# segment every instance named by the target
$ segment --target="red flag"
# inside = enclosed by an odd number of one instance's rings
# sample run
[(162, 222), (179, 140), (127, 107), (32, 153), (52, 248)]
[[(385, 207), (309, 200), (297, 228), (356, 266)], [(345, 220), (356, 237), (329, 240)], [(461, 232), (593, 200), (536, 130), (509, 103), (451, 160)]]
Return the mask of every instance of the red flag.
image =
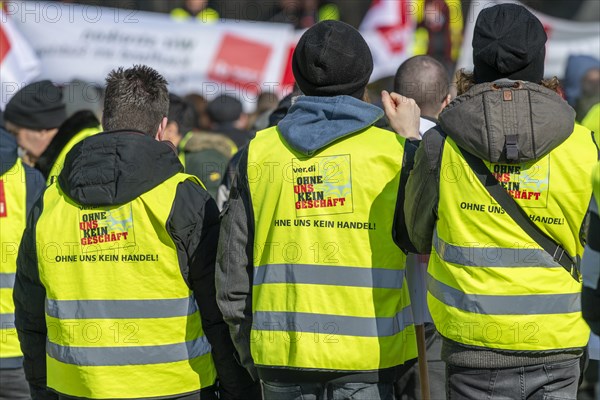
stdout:
[(362, 22), (360, 29), (370, 47), (374, 60), (374, 69), (371, 80), (375, 80), (387, 76), (394, 75), (398, 67), (404, 60), (412, 55), (412, 43), (415, 30), (415, 23), (412, 17), (411, 1), (407, 0), (373, 0), (371, 6)]

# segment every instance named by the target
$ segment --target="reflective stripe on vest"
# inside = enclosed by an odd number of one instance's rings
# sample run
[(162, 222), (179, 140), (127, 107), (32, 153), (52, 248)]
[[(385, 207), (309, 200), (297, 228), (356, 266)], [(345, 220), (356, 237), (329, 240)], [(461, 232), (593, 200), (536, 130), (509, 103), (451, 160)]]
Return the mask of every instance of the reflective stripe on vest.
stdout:
[(50, 185), (55, 178), (59, 175), (63, 168), (65, 163), (66, 157), (70, 150), (77, 144), (87, 138), (101, 132), (102, 129), (99, 125), (98, 127), (88, 128), (81, 131), (72, 137), (68, 142), (62, 149), (59, 154), (51, 168), (47, 180), (47, 184)]
[(20, 357), (22, 356), (15, 326), (13, 291), (15, 279), (16, 265), (19, 245), (26, 225), (26, 177), (25, 170), (20, 157), (15, 164), (0, 177), (0, 291), (0, 358), (6, 359)]
[[(472, 172), (452, 139), (447, 138), (444, 146), (441, 167), (438, 219), (434, 235), (428, 273), (428, 304), (436, 327), (445, 337), (467, 345), (510, 350), (539, 351), (583, 347), (588, 342), (589, 330), (581, 316), (580, 296), (581, 286), (517, 225), (492, 198)], [(580, 258), (584, 250), (578, 236), (585, 216), (591, 193), (588, 176), (597, 159), (597, 151), (593, 148), (589, 131), (578, 125), (566, 141), (544, 157), (536, 161), (523, 164), (487, 164), (490, 170), (534, 222), (546, 233), (559, 243), (571, 254)]]
[(374, 317), (372, 318), (324, 314), (289, 312), (255, 312), (253, 315), (253, 326), (265, 330), (273, 329), (278, 331), (299, 332), (314, 332), (314, 326), (320, 326), (327, 330), (326, 326), (335, 327), (335, 335), (362, 337), (388, 337), (397, 335), (401, 333), (407, 328), (414, 324), (412, 311), (409, 305), (392, 317)]
[(489, 315), (523, 315), (556, 314), (581, 312), (580, 293), (556, 294), (499, 295), (475, 294), (466, 294), (443, 283), (428, 275), (428, 289), (432, 296), (444, 304), (471, 313)]
[[(176, 247), (167, 230), (166, 225), (178, 185), (188, 179), (200, 184), (196, 178), (183, 174), (176, 175), (127, 204), (117, 206), (92, 208), (79, 206), (66, 197), (57, 183), (52, 184), (44, 193), (44, 210), (37, 223), (36, 233), (40, 279), (46, 289), (47, 359), (48, 387), (67, 396), (86, 398), (129, 398), (164, 397), (194, 392), (214, 384), (216, 377), (210, 346), (203, 332), (200, 315), (192, 293), (181, 275)], [(61, 238), (56, 239), (55, 226), (61, 226)], [(161, 383), (148, 385), (148, 381)]]
[(15, 273), (0, 273), (0, 289), (5, 289), (7, 288), (12, 289), (14, 286), (15, 279), (16, 275)]
[(509, 248), (503, 248), (486, 245), (485, 247), (465, 246), (458, 246), (449, 244), (440, 239), (435, 228), (432, 242), (437, 254), (444, 262), (476, 267), (521, 268), (530, 267), (564, 268), (555, 261), (552, 256), (542, 249), (530, 248), (531, 249)]
[(60, 319), (112, 319), (135, 318), (164, 318), (181, 317), (191, 315), (198, 311), (194, 297), (179, 299), (145, 300), (63, 300), (61, 301), (49, 299), (46, 300), (46, 314), (52, 317)]
[(102, 347), (68, 347), (49, 342), (47, 346), (48, 356), (61, 362), (68, 364), (80, 366), (122, 366), (164, 364), (185, 361), (203, 356), (211, 352), (211, 347), (206, 338), (203, 336), (192, 341), (188, 342), (155, 346), (134, 346), (106, 348)]
[(252, 355), (256, 366), (343, 371), (370, 371), (397, 366), (417, 356), (410, 299), (404, 276), (405, 256), (393, 241), (392, 232), (405, 140), (391, 132), (372, 127), (345, 138), (319, 151), (318, 156), (310, 157), (294, 152), (284, 141), (275, 127), (258, 133), (249, 146), (248, 157), (248, 179), (255, 223), (254, 255)]
[(394, 270), (378, 268), (364, 268), (322, 265), (294, 264), (270, 264), (255, 268), (253, 284), (258, 285), (269, 283), (317, 284), (323, 285), (350, 286), (372, 288), (379, 288), (402, 289), (404, 278), (404, 270)]

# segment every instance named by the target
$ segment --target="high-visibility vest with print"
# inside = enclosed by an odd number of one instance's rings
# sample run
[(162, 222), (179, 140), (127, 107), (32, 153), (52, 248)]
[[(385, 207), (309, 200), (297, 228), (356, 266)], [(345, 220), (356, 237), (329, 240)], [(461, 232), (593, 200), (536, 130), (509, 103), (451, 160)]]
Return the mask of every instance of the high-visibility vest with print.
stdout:
[(78, 133), (71, 138), (63, 148), (51, 168), (47, 180), (47, 184), (50, 185), (56, 177), (58, 177), (64, 166), (66, 157), (70, 150), (77, 144), (87, 138), (101, 132), (102, 128), (99, 126), (97, 127), (87, 128)]
[[(528, 235), (495, 201), (472, 172), (453, 140), (447, 138), (444, 146), (440, 174), (438, 216), (428, 270), (428, 305), (436, 327), (443, 336), (459, 343), (488, 348), (519, 351), (539, 351), (584, 347), (589, 339), (589, 329), (582, 317), (580, 298), (582, 286)], [(486, 163), (491, 172), (536, 225), (565, 249), (570, 256), (579, 262), (583, 252), (580, 233), (592, 193), (590, 176), (592, 168), (598, 159), (598, 152), (591, 139), (590, 130), (575, 124), (575, 129), (568, 139), (541, 159), (523, 164)]]
[(26, 173), (20, 157), (15, 164), (0, 177), (0, 240), (1, 244), (0, 271), (0, 358), (4, 359), (17, 358), (22, 356), (15, 326), (13, 294), (13, 290), (15, 279), (17, 255), (19, 246), (26, 224)]
[[(198, 13), (195, 17), (196, 20), (203, 23), (214, 23), (218, 21), (220, 17), (219, 12), (212, 8), (208, 7)], [(182, 21), (187, 20), (192, 18), (192, 14), (184, 8), (176, 8), (171, 11), (171, 17), (178, 21)]]
[[(44, 196), (44, 210), (37, 223), (36, 236), (40, 280), (46, 289), (47, 357), (47, 386), (55, 391), (73, 397), (92, 398), (134, 398), (161, 397), (194, 392), (215, 383), (216, 372), (211, 354), (211, 347), (204, 335), (199, 312), (193, 294), (181, 275), (176, 246), (166, 228), (178, 184), (189, 179), (198, 182), (197, 178), (179, 173), (125, 205), (104, 207), (83, 207), (71, 201), (56, 182), (47, 189)], [(60, 225), (60, 237), (55, 236)]]
[(249, 145), (248, 176), (255, 226), (254, 238), (253, 323), (251, 342), (252, 357), (257, 366), (342, 371), (370, 371), (397, 366), (417, 356), (410, 299), (404, 272), (406, 257), (392, 239), (393, 222), (404, 149), (404, 139), (391, 132), (372, 127), (344, 139), (321, 150), (314, 157), (307, 157), (288, 147), (276, 127), (259, 132)]

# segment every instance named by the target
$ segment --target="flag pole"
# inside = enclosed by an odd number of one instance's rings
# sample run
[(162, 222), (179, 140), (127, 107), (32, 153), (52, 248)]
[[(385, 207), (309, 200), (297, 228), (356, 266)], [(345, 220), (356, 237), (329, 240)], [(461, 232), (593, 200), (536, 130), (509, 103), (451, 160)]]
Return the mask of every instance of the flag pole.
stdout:
[(416, 325), (415, 326), (417, 343), (418, 355), (419, 375), (421, 395), (423, 400), (430, 400), (430, 393), (429, 380), (426, 354), (425, 335), (424, 324)]

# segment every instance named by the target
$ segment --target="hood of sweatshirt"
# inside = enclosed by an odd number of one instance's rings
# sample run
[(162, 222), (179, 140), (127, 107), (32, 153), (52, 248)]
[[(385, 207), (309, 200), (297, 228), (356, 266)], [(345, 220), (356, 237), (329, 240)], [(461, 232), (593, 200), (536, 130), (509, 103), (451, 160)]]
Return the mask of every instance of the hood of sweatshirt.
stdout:
[(64, 167), (58, 178), (58, 182), (65, 193), (78, 204), (89, 206), (102, 206), (123, 204), (129, 202), (157, 186), (183, 169), (171, 142), (160, 142), (140, 132), (130, 131), (114, 131), (101, 133), (85, 139), (73, 147), (67, 156)]
[(89, 110), (81, 110), (70, 117), (60, 126), (57, 133), (52, 140), (47, 148), (36, 162), (36, 168), (42, 173), (45, 178), (48, 178), (50, 172), (56, 160), (64, 148), (72, 138), (83, 130), (89, 128), (99, 127), (100, 123), (96, 116)]
[(0, 175), (2, 175), (8, 171), (14, 165), (17, 160), (18, 154), (18, 146), (15, 137), (9, 133), (0, 126)]
[(296, 151), (305, 155), (310, 156), (338, 140), (349, 135), (359, 132), (371, 126), (384, 115), (383, 110), (377, 107), (352, 97), (343, 95), (344, 96), (326, 97), (304, 96), (299, 97), (289, 110), (287, 115), (277, 125), (280, 132), (285, 141)]
[(439, 123), (445, 133), (456, 142), (458, 146), (482, 159), (495, 163), (523, 163), (540, 159), (566, 140), (574, 129), (575, 111), (555, 92), (536, 84), (519, 81), (500, 80), (492, 83), (477, 84), (464, 94), (454, 99), (442, 112), (439, 117)]

